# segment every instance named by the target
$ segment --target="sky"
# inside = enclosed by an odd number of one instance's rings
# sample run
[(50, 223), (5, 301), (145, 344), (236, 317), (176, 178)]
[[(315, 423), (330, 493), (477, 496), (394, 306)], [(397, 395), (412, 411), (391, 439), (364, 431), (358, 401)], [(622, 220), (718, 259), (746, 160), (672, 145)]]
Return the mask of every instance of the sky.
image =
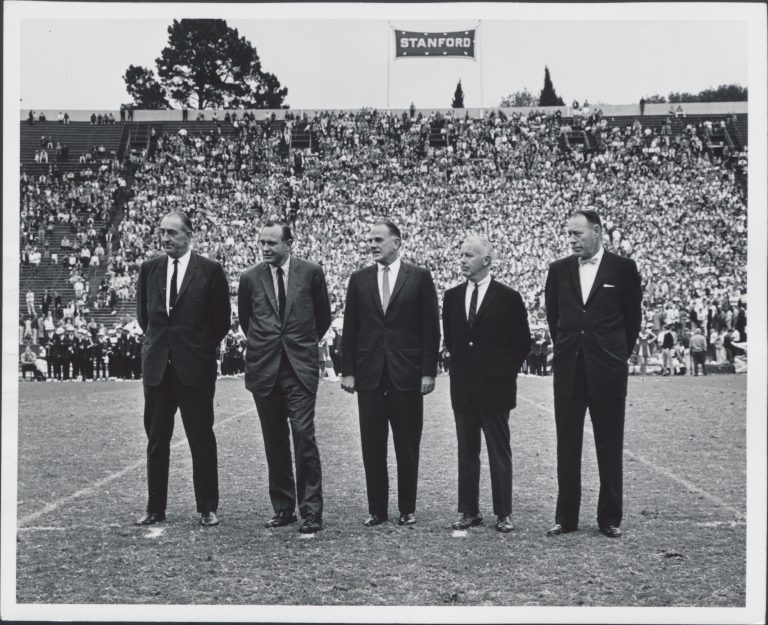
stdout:
[[(286, 101), (291, 108), (407, 108), (412, 101), (419, 108), (449, 107), (458, 80), (462, 82), (467, 107), (497, 106), (504, 95), (526, 88), (537, 95), (542, 87), (545, 65), (549, 67), (555, 88), (567, 103), (588, 99), (590, 103), (633, 104), (644, 96), (680, 91), (696, 92), (725, 83), (748, 85), (749, 31), (746, 15), (717, 5), (666, 5), (445, 5), (277, 5), (90, 5), (84, 9), (71, 5), (69, 10), (47, 3), (5, 3), (18, 8), (20, 109), (113, 109), (130, 100), (122, 76), (130, 64), (152, 67), (168, 39), (167, 28), (174, 17), (223, 17), (256, 47), (264, 70), (274, 73), (288, 90)], [(477, 59), (394, 59), (393, 28), (430, 31), (455, 30), (477, 27)]]

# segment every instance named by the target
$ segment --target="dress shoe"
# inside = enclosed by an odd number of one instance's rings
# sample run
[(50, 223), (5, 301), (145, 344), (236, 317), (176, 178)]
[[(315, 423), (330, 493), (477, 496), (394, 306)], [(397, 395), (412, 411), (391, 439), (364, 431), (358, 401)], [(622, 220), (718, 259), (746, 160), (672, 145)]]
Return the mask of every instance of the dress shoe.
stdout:
[(613, 526), (600, 527), (600, 532), (606, 536), (612, 538), (617, 538), (622, 536), (622, 532), (617, 526)]
[(568, 527), (558, 523), (553, 526), (552, 528), (547, 531), (546, 536), (555, 536), (568, 533), (575, 532), (576, 528)]
[(303, 522), (299, 528), (299, 532), (303, 534), (310, 534), (318, 532), (322, 529), (321, 516), (313, 513), (308, 513), (304, 518)]
[(471, 515), (463, 514), (461, 518), (452, 524), (452, 529), (457, 530), (464, 530), (473, 527), (481, 525), (483, 522), (483, 518), (479, 514)]
[(274, 516), (268, 521), (264, 525), (265, 528), (269, 528), (282, 527), (297, 521), (296, 515), (292, 512), (280, 510), (276, 512)]
[(513, 531), (515, 527), (511, 520), (511, 517), (508, 515), (503, 516), (499, 514), (495, 527), (496, 531), (506, 533)]
[(406, 525), (412, 525), (416, 523), (416, 519), (414, 513), (409, 513), (405, 514), (401, 514), (399, 518), (397, 523), (401, 526)]
[(201, 525), (206, 526), (215, 526), (219, 524), (219, 520), (215, 512), (209, 511), (201, 514), (200, 521)]
[(164, 510), (160, 512), (146, 512), (143, 516), (136, 520), (134, 524), (138, 526), (142, 526), (151, 525), (162, 522), (166, 521), (166, 515)]
[(367, 527), (371, 527), (379, 525), (385, 523), (387, 520), (387, 515), (380, 516), (376, 514), (370, 514), (368, 518), (362, 524)]

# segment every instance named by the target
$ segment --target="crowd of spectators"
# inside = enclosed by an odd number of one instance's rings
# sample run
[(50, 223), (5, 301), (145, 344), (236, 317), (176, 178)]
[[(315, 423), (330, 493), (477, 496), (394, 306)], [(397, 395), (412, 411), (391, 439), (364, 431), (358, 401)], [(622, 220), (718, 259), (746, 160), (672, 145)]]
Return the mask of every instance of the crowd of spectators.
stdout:
[[(372, 221), (386, 217), (398, 224), (403, 234), (403, 258), (431, 269), (439, 293), (459, 282), (458, 249), (465, 232), (478, 232), (495, 243), (494, 276), (522, 292), (534, 329), (544, 325), (543, 290), (548, 263), (569, 252), (563, 225), (572, 209), (592, 207), (603, 216), (605, 248), (635, 259), (643, 279), (645, 322), (653, 324), (659, 310), (678, 310), (677, 329), (702, 325), (706, 336), (731, 324), (746, 307), (746, 202), (742, 174), (746, 167), (746, 153), (710, 152), (705, 143), (712, 126), (691, 120), (682, 133), (672, 134), (668, 123), (659, 128), (643, 126), (644, 118), (613, 120), (582, 106), (581, 115), (569, 120), (536, 112), (525, 115), (488, 111), (482, 119), (450, 115), (364, 111), (319, 113), (310, 117), (289, 115), (281, 131), (268, 121), (226, 115), (213, 131), (191, 128), (159, 136), (154, 153), (138, 165), (110, 264), (112, 285), (131, 299), (140, 262), (160, 252), (155, 229), (162, 215), (173, 208), (188, 211), (196, 225), (195, 250), (223, 262), (234, 298), (241, 271), (260, 260), (257, 242), (262, 223), (269, 217), (285, 218), (293, 225), (295, 253), (321, 264), (325, 269), (334, 316), (342, 315), (348, 275), (370, 261), (364, 238)], [(562, 137), (577, 130), (591, 137), (585, 146), (567, 146)], [(309, 138), (309, 148), (300, 151), (290, 146), (294, 129)], [(40, 197), (23, 189), (22, 197)]]

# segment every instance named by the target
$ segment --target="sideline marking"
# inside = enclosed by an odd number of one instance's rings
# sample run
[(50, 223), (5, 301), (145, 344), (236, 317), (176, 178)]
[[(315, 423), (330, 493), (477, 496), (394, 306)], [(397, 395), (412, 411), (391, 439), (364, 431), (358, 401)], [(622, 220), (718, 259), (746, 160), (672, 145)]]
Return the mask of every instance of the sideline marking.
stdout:
[(463, 538), (467, 536), (469, 531), (465, 530), (453, 530), (451, 534), (452, 538)]
[(300, 533), (299, 534), (298, 536), (300, 540), (307, 540), (314, 539), (316, 535), (315, 533), (304, 534)]
[(147, 532), (144, 534), (144, 538), (158, 538), (164, 533), (165, 529), (164, 527), (155, 527), (153, 528), (149, 528)]
[[(17, 524), (17, 532), (24, 525), (39, 518), (44, 515), (57, 509), (63, 505), (81, 497), (92, 493), (103, 486), (117, 479), (130, 472), (140, 468), (146, 464), (146, 458), (127, 466), (101, 479), (82, 489), (47, 504), (41, 509), (18, 519)], [(256, 410), (255, 406), (235, 414), (214, 424), (214, 428)], [(186, 435), (170, 447), (173, 449), (187, 443)]]
[[(657, 465), (643, 456), (624, 448), (624, 455), (644, 465), (648, 468), (664, 476), (682, 486), (688, 490), (703, 497), (723, 509), (733, 514), (739, 520), (745, 519), (745, 514), (738, 509), (728, 504), (722, 499), (664, 468)], [(554, 416), (554, 409), (535, 402), (518, 393), (518, 398)]]

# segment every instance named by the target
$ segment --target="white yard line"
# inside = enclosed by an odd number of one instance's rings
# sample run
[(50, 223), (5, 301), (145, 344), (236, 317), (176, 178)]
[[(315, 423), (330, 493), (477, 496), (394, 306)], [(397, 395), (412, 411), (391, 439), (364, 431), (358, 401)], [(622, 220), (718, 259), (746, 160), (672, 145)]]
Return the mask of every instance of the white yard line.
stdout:
[[(659, 465), (639, 454), (625, 448), (624, 455), (642, 464), (653, 471), (669, 479), (682, 486), (691, 492), (700, 496), (715, 504), (719, 507), (731, 513), (738, 519), (743, 519), (745, 513), (735, 507), (730, 505), (719, 497), (699, 487), (669, 470)], [(524, 396), (518, 393), (518, 398), (531, 405), (553, 416), (554, 416), (554, 411), (553, 407), (543, 405), (531, 400)]]
[[(93, 493), (103, 486), (118, 479), (126, 474), (139, 469), (146, 465), (146, 460), (142, 459), (123, 468), (71, 494), (48, 503), (43, 508), (19, 518), (17, 525), (18, 529), (27, 524), (47, 514), (76, 499)], [(230, 416), (215, 423), (214, 428), (224, 424), (234, 419), (255, 411), (255, 407), (253, 407)], [(170, 447), (173, 449), (187, 443), (186, 437), (184, 437)]]

